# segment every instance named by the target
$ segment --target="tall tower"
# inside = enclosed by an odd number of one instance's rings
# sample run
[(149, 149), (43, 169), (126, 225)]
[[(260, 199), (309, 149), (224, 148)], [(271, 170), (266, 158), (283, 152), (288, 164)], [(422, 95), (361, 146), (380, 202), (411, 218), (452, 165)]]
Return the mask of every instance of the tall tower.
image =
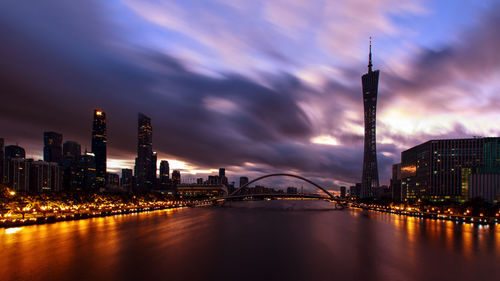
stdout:
[(105, 113), (100, 110), (94, 110), (93, 123), (92, 137), (92, 141), (91, 146), (92, 152), (95, 156), (96, 182), (96, 188), (104, 188), (106, 183), (106, 172), (107, 168), (106, 161), (106, 147), (107, 139), (106, 126), (106, 122)]
[(379, 76), (379, 70), (372, 71), (371, 36), (370, 38), (370, 48), (369, 55), (368, 72), (362, 76), (363, 99), (364, 107), (364, 120), (365, 130), (364, 151), (363, 170), (360, 194), (360, 198), (366, 198), (373, 197), (373, 189), (379, 186), (378, 170), (376, 148), (376, 112)]
[[(153, 183), (156, 176), (156, 163), (153, 165), (153, 161), (156, 162), (155, 158), (153, 154), (152, 147), (152, 132), (151, 119), (143, 114), (139, 112), (138, 119), (138, 139), (137, 154), (135, 172), (135, 176), (137, 181), (137, 185), (139, 189), (144, 190), (150, 189)], [(153, 172), (153, 167), (155, 169)]]

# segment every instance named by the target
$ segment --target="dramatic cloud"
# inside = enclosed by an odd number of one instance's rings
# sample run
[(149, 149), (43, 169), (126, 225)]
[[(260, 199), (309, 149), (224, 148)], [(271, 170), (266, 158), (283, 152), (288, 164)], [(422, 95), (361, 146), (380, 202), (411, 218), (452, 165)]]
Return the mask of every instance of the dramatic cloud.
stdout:
[[(360, 180), (363, 151), (363, 127), (360, 77), (366, 68), (367, 38), (371, 33), (379, 39), (374, 47), (375, 65), (382, 70), (378, 112), (378, 156), (382, 183), (388, 184), (391, 165), (398, 162), (401, 150), (432, 138), (498, 135), (500, 131), (491, 121), (499, 117), (500, 58), (497, 54), (500, 44), (496, 29), (500, 24), (500, 8), (497, 4), (481, 10), (464, 29), (455, 29), (456, 38), (448, 42), (424, 46), (412, 41), (408, 31), (412, 22), (440, 16), (426, 2), (404, 1), (279, 1), (141, 1), (133, 0), (75, 3), (54, 0), (27, 4), (9, 2), (0, 8), (0, 99), (0, 130), (7, 144), (19, 143), (34, 157), (41, 157), (43, 131), (52, 130), (63, 133), (65, 140), (76, 140), (89, 149), (92, 109), (101, 108), (108, 114), (109, 170), (132, 166), (136, 151), (137, 113), (142, 112), (153, 119), (153, 146), (162, 159), (168, 159), (189, 178), (212, 172), (219, 167), (227, 167), (232, 181), (243, 175), (251, 177), (273, 172), (290, 172), (304, 175), (330, 188), (351, 184)], [(404, 44), (394, 42), (396, 38), (404, 38)], [(289, 180), (275, 182), (287, 186)], [(453, 26), (456, 18), (445, 24)]]

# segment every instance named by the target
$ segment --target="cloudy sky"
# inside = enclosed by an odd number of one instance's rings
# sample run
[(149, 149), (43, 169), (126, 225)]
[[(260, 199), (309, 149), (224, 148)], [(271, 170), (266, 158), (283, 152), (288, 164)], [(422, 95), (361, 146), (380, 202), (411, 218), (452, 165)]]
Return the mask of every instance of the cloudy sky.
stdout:
[(363, 113), (360, 76), (366, 71), (369, 35), (373, 37), (373, 67), (381, 70), (377, 123), (377, 147), (381, 184), (389, 184), (391, 164), (399, 162), (401, 151), (429, 139), (500, 135), (500, 32), (500, 5), (493, 1), (455, 0), (432, 1), (428, 0), (270, 0), (131, 0), (81, 1), (47, 0), (43, 1), (3, 1), (0, 7), (0, 135), (7, 143), (23, 145), (31, 157), (42, 158), (42, 131), (52, 130), (62, 133), (65, 140), (75, 140), (90, 149), (92, 111), (96, 108), (104, 110), (108, 118), (108, 167), (110, 171), (132, 166), (136, 152), (137, 114), (142, 112), (152, 118), (154, 150), (174, 168), (182, 169), (185, 179), (198, 177), (220, 167), (227, 167), (231, 181), (242, 175), (252, 177), (271, 172), (287, 172), (301, 174), (333, 189), (360, 181), (363, 150)]

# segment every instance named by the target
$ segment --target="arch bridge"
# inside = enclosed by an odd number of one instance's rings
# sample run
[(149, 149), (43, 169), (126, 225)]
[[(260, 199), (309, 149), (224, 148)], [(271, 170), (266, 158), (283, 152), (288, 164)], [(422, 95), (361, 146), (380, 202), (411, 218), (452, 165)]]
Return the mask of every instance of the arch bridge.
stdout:
[[(341, 209), (345, 208), (344, 204), (348, 202), (348, 201), (332, 195), (329, 191), (312, 181), (304, 177), (298, 175), (285, 173), (273, 173), (275, 174), (270, 174), (259, 177), (252, 180), (235, 190), (227, 196), (220, 197), (202, 201), (194, 205), (200, 205), (204, 204), (213, 203), (217, 201), (222, 202), (233, 199), (239, 199), (248, 197), (257, 198), (264, 198), (287, 197), (300, 197), (307, 198), (322, 199), (335, 202), (335, 209)], [(239, 193), (251, 184), (266, 178), (273, 177), (283, 177), (281, 176), (295, 178), (301, 180), (310, 184), (325, 193), (328, 196), (312, 195), (296, 194), (292, 195), (290, 194), (241, 194)]]

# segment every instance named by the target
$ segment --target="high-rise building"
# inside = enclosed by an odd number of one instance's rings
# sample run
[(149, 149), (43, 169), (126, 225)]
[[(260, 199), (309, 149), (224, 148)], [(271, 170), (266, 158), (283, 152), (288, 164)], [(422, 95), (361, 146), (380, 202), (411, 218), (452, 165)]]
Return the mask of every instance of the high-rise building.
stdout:
[(75, 189), (80, 190), (88, 190), (93, 191), (97, 188), (96, 183), (97, 172), (96, 169), (95, 155), (92, 153), (85, 152), (79, 159), (78, 167), (75, 179), (76, 182), (74, 183)]
[(64, 161), (64, 160), (68, 160), (72, 162), (77, 162), (81, 154), (81, 146), (79, 143), (72, 141), (66, 141), (63, 145), (63, 163)]
[(43, 137), (44, 141), (43, 158), (45, 162), (51, 162), (61, 164), (62, 162), (62, 141), (63, 137), (62, 134), (61, 134), (54, 132), (44, 132)]
[(227, 186), (228, 182), (228, 178), (225, 175), (225, 168), (219, 168), (219, 184), (226, 184)]
[(94, 110), (93, 121), (92, 139), (91, 148), (95, 158), (96, 184), (96, 188), (105, 188), (107, 173), (106, 175), (107, 167), (106, 146), (107, 142), (106, 121), (105, 113), (102, 110)]
[(35, 192), (53, 192), (61, 190), (61, 176), (60, 169), (59, 165), (55, 162), (37, 161), (31, 162), (30, 177), (30, 191)]
[[(489, 181), (494, 182), (500, 172), (500, 138), (490, 138), (453, 139), (431, 140), (411, 148), (401, 153), (401, 180), (402, 196), (404, 201), (411, 202), (426, 200), (437, 202), (441, 202), (449, 200), (461, 202), (469, 200), (470, 195), (492, 199), (492, 195), (478, 195), (483, 191), (475, 187)], [(492, 192), (493, 188), (483, 190), (485, 192)]]
[(137, 187), (141, 190), (146, 190), (151, 189), (153, 184), (156, 177), (156, 164), (153, 158), (152, 143), (152, 132), (151, 119), (143, 114), (139, 112), (138, 119), (138, 136), (137, 155), (135, 167), (135, 175)]
[(368, 72), (362, 76), (363, 99), (364, 107), (364, 121), (365, 129), (363, 169), (360, 194), (360, 198), (368, 198), (373, 197), (373, 190), (379, 186), (378, 170), (376, 148), (376, 111), (378, 90), (379, 70), (372, 71), (371, 39), (370, 40), (370, 48), (369, 55)]
[(75, 181), (76, 179), (76, 175), (81, 154), (81, 146), (77, 142), (71, 141), (66, 141), (63, 145), (62, 175), (63, 173), (62, 188), (64, 189), (71, 190), (75, 190), (77, 186)]
[(346, 186), (341, 186), (340, 189), (340, 196), (341, 198), (345, 198), (346, 196)]
[(0, 184), (3, 183), (4, 175), (4, 162), (5, 158), (4, 153), (4, 139), (2, 138), (0, 138)]
[(26, 154), (24, 148), (21, 147), (16, 145), (8, 145), (10, 146), (5, 146), (5, 150), (4, 151), (5, 155), (5, 159), (6, 161), (13, 158), (20, 158), (24, 159), (26, 156)]
[(118, 174), (112, 173), (107, 173), (107, 189), (113, 189), (115, 190), (119, 188), (120, 179)]
[(401, 163), (397, 163), (399, 164), (394, 164), (392, 167), (392, 177), (390, 183), (390, 188), (392, 195), (391, 195), (393, 202), (398, 203), (402, 202), (401, 185)]
[(150, 178), (152, 182), (153, 187), (155, 187), (157, 184), (157, 162), (158, 156), (157, 152), (153, 152), (152, 156), (150, 172)]
[(132, 169), (122, 169), (122, 171), (121, 186), (127, 191), (131, 191), (133, 182), (133, 173)]
[(171, 180), (173, 185), (176, 185), (181, 183), (181, 175), (179, 170), (173, 170), (172, 175), (172, 180)]
[(34, 161), (31, 159), (26, 159), (18, 157), (13, 157), (5, 160), (5, 180), (4, 182), (8, 187), (17, 191), (26, 192), (30, 192), (30, 175), (31, 163)]
[(239, 182), (239, 187), (241, 187), (248, 183), (249, 181), (248, 177), (240, 177)]
[(161, 184), (167, 184), (169, 181), (169, 162), (165, 160), (162, 160), (160, 163), (159, 179)]

